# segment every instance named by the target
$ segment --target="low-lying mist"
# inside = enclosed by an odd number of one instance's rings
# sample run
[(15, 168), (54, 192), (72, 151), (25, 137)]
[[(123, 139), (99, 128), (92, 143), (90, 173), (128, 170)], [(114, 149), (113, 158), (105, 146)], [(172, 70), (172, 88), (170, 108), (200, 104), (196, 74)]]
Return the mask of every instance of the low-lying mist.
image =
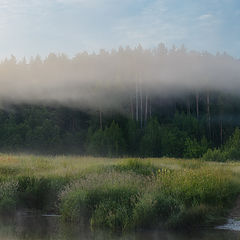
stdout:
[(100, 50), (98, 54), (79, 53), (74, 58), (69, 58), (63, 54), (55, 54), (51, 53), (47, 58), (43, 59), (39, 56), (30, 59), (28, 62), (24, 59), (18, 62), (14, 56), (0, 63), (0, 107), (4, 108), (8, 104), (34, 104), (61, 105), (75, 108), (95, 110), (120, 110), (129, 105), (138, 98), (146, 101), (151, 98), (158, 97), (168, 98), (172, 96), (183, 96), (190, 93), (197, 93), (203, 91), (221, 91), (239, 94), (240, 86), (240, 61), (226, 54), (221, 54), (213, 55), (207, 52), (186, 51), (185, 47), (168, 49), (163, 44), (159, 44), (155, 49), (143, 49), (140, 45), (136, 48), (132, 49), (128, 47), (108, 52), (104, 50)]

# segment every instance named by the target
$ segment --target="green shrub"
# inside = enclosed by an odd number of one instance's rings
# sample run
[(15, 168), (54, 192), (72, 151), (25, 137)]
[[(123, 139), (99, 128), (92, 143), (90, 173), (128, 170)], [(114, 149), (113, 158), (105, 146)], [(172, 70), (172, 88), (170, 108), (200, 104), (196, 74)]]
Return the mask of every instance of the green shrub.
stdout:
[(158, 181), (160, 182), (162, 195), (166, 198), (169, 196), (173, 198), (176, 204), (174, 210), (169, 209), (170, 214), (166, 221), (166, 225), (170, 227), (179, 227), (185, 225), (199, 225), (200, 222), (208, 222), (211, 217), (219, 214), (222, 209), (228, 209), (236, 198), (240, 190), (238, 184), (233, 179), (230, 172), (217, 169), (211, 169), (202, 167), (202, 168), (192, 170), (192, 169), (177, 171), (164, 175), (165, 176), (160, 175)]
[(198, 142), (195, 138), (192, 139), (188, 137), (185, 142), (184, 157), (187, 158), (197, 158), (202, 157), (203, 154), (207, 151), (208, 147), (208, 143), (206, 138), (205, 137), (200, 140), (202, 141)]
[(240, 129), (238, 128), (236, 128), (234, 132), (230, 138), (228, 140), (224, 146), (224, 152), (228, 159), (231, 160), (240, 160)]
[(114, 120), (109, 127), (105, 127), (105, 129), (99, 129), (94, 132), (93, 129), (90, 128), (88, 133), (87, 150), (88, 153), (91, 154), (98, 156), (106, 156), (110, 157), (117, 156), (122, 156), (125, 151), (125, 139), (124, 139), (122, 130), (119, 126)]
[(19, 207), (24, 207), (37, 209), (42, 210), (47, 210), (54, 209), (56, 203), (58, 199), (58, 195), (59, 193), (69, 181), (67, 178), (42, 178), (22, 176), (18, 178), (18, 203)]
[(80, 221), (83, 216), (88, 217), (93, 227), (105, 227), (114, 230), (118, 229), (123, 230), (129, 227), (130, 220), (132, 217), (134, 207), (147, 181), (146, 179), (131, 172), (125, 172), (108, 171), (104, 172), (101, 172), (89, 174), (85, 176), (77, 182), (69, 185), (65, 189), (59, 196), (60, 200), (59, 208), (63, 218), (68, 221)]
[(133, 211), (133, 217), (131, 225), (134, 228), (138, 228), (155, 227), (157, 223), (157, 215), (155, 211), (155, 204), (153, 196), (153, 193), (145, 193), (142, 198), (139, 199), (139, 202), (137, 202), (135, 207)]
[(129, 228), (131, 221), (134, 207), (138, 197), (137, 191), (132, 189), (124, 188), (119, 188), (113, 189), (109, 188), (106, 192), (103, 192), (102, 196), (99, 203), (93, 212), (91, 219), (91, 225), (98, 227), (104, 227), (113, 230), (120, 230), (122, 231)]
[(162, 131), (161, 140), (162, 154), (163, 156), (172, 157), (182, 157), (184, 152), (185, 144), (185, 140), (187, 136), (186, 132), (182, 131), (175, 127), (174, 126), (170, 127), (163, 127), (162, 125), (161, 129)]
[(167, 194), (165, 194), (160, 190), (157, 192), (149, 193), (144, 196), (139, 201), (136, 205), (135, 209), (134, 210), (133, 219), (132, 223), (135, 228), (142, 227), (149, 227), (153, 228), (158, 226), (161, 225), (162, 227), (166, 227), (169, 218), (173, 215), (178, 214), (179, 210), (181, 204), (172, 196)]
[(127, 187), (123, 187), (112, 187), (93, 189), (80, 190), (71, 193), (63, 198), (60, 204), (60, 211), (64, 219), (70, 221), (80, 221), (82, 217), (89, 217), (92, 227), (105, 227), (112, 230), (123, 230), (128, 227), (132, 214), (134, 206), (138, 196), (137, 191), (133, 189)]
[(227, 156), (226, 152), (222, 151), (219, 149), (208, 149), (208, 150), (203, 156), (203, 160), (208, 161), (224, 162), (228, 161), (227, 160)]
[(231, 201), (236, 195), (239, 189), (238, 185), (232, 180), (231, 174), (227, 171), (220, 170), (216, 169), (200, 168), (201, 169), (192, 170), (192, 169), (174, 172), (170, 175), (167, 175), (158, 179), (161, 183), (162, 189), (165, 193), (163, 194), (169, 194), (173, 196), (185, 205), (185, 206), (190, 207), (202, 204), (207, 204), (211, 206), (221, 205), (228, 203), (229, 199)]
[(179, 209), (178, 213), (177, 214), (173, 214), (168, 220), (166, 224), (168, 228), (190, 228), (194, 226), (203, 226), (207, 221), (208, 215), (211, 210), (211, 209), (206, 206), (202, 204), (193, 207), (187, 208), (182, 205)]
[(105, 201), (101, 202), (94, 212), (91, 218), (91, 226), (94, 227), (101, 227), (109, 229), (116, 231), (117, 230), (123, 231), (127, 228), (128, 228), (131, 218), (132, 210), (127, 206), (123, 204), (120, 204), (114, 201)]
[(133, 213), (132, 224), (134, 228), (143, 227), (167, 227), (174, 228), (198, 226), (210, 222), (211, 216), (219, 216), (223, 208), (227, 209), (236, 197), (239, 191), (239, 186), (232, 181), (229, 171), (220, 171), (216, 169), (211, 170), (203, 168), (176, 171), (172, 171), (159, 172), (156, 183), (146, 190), (145, 194), (142, 196), (136, 204)]
[(75, 221), (76, 222), (80, 221), (80, 219), (86, 217), (89, 211), (86, 205), (86, 192), (82, 191), (76, 191), (68, 194), (68, 195), (61, 199), (59, 206), (60, 212), (62, 216), (62, 217), (65, 221), (69, 221), (71, 222)]
[(237, 148), (233, 146), (232, 146), (228, 148), (226, 147), (225, 146), (225, 150), (224, 152), (227, 158), (227, 159), (232, 160), (240, 160), (240, 147), (238, 148)]

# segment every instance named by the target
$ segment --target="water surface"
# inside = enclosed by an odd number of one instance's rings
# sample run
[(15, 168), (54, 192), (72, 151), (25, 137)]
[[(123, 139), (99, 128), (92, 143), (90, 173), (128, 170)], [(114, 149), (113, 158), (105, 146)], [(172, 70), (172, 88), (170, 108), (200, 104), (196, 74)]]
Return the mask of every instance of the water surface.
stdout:
[(141, 231), (124, 234), (115, 234), (104, 231), (99, 231), (92, 232), (86, 224), (82, 223), (77, 225), (75, 224), (63, 224), (58, 216), (27, 215), (19, 214), (16, 217), (0, 218), (0, 240), (26, 240), (24, 239), (33, 240), (81, 240), (89, 239), (104, 240), (158, 240), (156, 239), (165, 240), (235, 240), (240, 239), (240, 231), (232, 231), (224, 229), (207, 229), (190, 232), (160, 231), (155, 231), (151, 230), (147, 231)]

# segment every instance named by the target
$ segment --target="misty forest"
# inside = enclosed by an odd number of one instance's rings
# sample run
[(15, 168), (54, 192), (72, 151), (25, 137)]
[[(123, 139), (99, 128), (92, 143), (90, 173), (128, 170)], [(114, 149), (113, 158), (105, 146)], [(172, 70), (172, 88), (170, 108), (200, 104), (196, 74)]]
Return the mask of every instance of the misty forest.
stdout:
[(240, 0), (66, 0), (0, 0), (0, 240), (154, 240), (158, 239), (179, 240), (240, 240)]
[[(28, 59), (18, 60), (13, 56), (2, 61), (0, 67), (0, 238), (9, 239), (92, 239), (95, 235), (99, 239), (157, 239), (151, 235), (177, 240), (182, 239), (236, 239), (232, 230), (240, 231), (240, 94), (240, 61), (225, 53), (213, 55), (207, 52), (188, 51), (185, 47), (167, 49), (164, 44), (159, 44), (156, 48), (150, 49), (128, 47), (110, 51), (101, 50), (97, 53), (80, 53), (71, 59), (63, 54), (49, 54), (45, 59), (38, 56)], [(185, 233), (178, 234), (188, 229), (197, 231), (193, 238)], [(226, 229), (225, 234), (218, 229)]]
[(224, 53), (213, 55), (207, 52), (188, 51), (185, 47), (167, 49), (163, 44), (159, 44), (155, 49), (143, 49), (140, 45), (133, 49), (128, 47), (108, 52), (104, 50), (91, 54), (84, 52), (70, 58), (63, 54), (49, 54), (44, 60), (39, 56), (33, 57), (28, 62), (25, 58), (19, 61), (13, 56), (1, 62), (0, 67), (0, 148), (1, 152), (19, 152), (49, 154), (74, 154), (111, 157), (133, 156), (138, 157), (175, 157), (198, 158), (204, 155), (212, 159), (221, 154), (220, 162), (228, 158), (237, 159), (240, 155), (237, 149), (229, 149), (229, 145), (233, 146), (240, 144), (240, 134), (238, 128), (240, 124), (240, 102), (239, 91), (240, 61)]

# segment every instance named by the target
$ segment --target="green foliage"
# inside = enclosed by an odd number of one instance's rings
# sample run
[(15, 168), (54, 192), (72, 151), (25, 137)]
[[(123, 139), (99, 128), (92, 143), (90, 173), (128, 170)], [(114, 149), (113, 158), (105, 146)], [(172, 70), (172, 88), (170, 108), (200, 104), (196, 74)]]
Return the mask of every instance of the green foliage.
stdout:
[(183, 155), (185, 145), (186, 133), (183, 131), (182, 131), (175, 127), (162, 127), (162, 139), (161, 137), (162, 154), (163, 156), (172, 157), (182, 157)]
[[(89, 126), (83, 124), (82, 121), (86, 121), (84, 114), (75, 114), (74, 110), (64, 111), (64, 108), (54, 108), (39, 106), (27, 106), (24, 105), (20, 106), (11, 106), (10, 111), (6, 111), (0, 110), (0, 149), (3, 151), (28, 151), (50, 153), (64, 153), (70, 151), (79, 153), (83, 151), (83, 137), (85, 137), (87, 128)], [(69, 145), (71, 141), (71, 147)]]
[(99, 188), (77, 190), (65, 196), (62, 200), (60, 209), (64, 219), (70, 221), (80, 221), (82, 217), (90, 216), (90, 222), (93, 227), (104, 227), (113, 230), (124, 230), (130, 223), (133, 207), (135, 203), (137, 196), (136, 197), (137, 192), (133, 189), (126, 187), (119, 186), (111, 187), (112, 186), (105, 187), (103, 186)]
[(3, 176), (9, 176), (13, 175), (11, 176), (17, 175), (20, 171), (20, 169), (16, 167), (10, 166), (1, 166), (0, 169), (0, 175)]
[[(93, 228), (102, 227), (107, 228), (114, 231), (119, 230), (123, 231), (134, 228), (145, 227), (169, 227), (173, 228), (186, 227), (190, 227), (205, 224), (212, 222), (213, 218), (223, 214), (223, 209), (228, 208), (236, 197), (240, 190), (238, 185), (233, 179), (230, 172), (219, 169), (205, 167), (201, 166), (194, 168), (190, 168), (179, 170), (159, 169), (156, 174), (154, 167), (150, 179), (148, 174), (142, 174), (143, 168), (150, 170), (145, 163), (140, 163), (141, 160), (128, 160), (127, 164), (122, 163), (110, 171), (106, 168), (97, 174), (87, 175), (78, 182), (67, 187), (60, 196), (60, 210), (64, 219), (68, 221), (79, 221), (83, 216), (88, 217)], [(133, 172), (134, 172), (140, 175), (134, 175)]]
[(119, 230), (124, 231), (130, 225), (134, 206), (137, 199), (137, 192), (131, 189), (127, 188), (123, 188), (110, 188), (103, 194), (101, 199), (99, 203), (96, 207), (91, 218), (91, 225), (94, 227), (104, 227), (113, 230)]
[(60, 211), (64, 219), (70, 221), (78, 221), (83, 217), (88, 215), (92, 227), (105, 227), (112, 230), (124, 230), (129, 227), (130, 221), (133, 213), (133, 209), (138, 198), (140, 184), (142, 179), (133, 174), (119, 173), (113, 171), (109, 172), (104, 172), (87, 176), (76, 183), (71, 185), (64, 190), (61, 195)]
[(236, 128), (232, 136), (229, 138), (224, 147), (224, 151), (227, 156), (228, 159), (233, 160), (240, 160), (240, 129), (238, 128)]
[(19, 194), (19, 199), (20, 205), (24, 205), (28, 208), (33, 208), (40, 209), (43, 207), (49, 187), (49, 181), (46, 180), (48, 179), (37, 179), (33, 177), (20, 177), (19, 180), (18, 190)]
[(209, 145), (206, 138), (204, 137), (202, 138), (200, 142), (199, 142), (195, 139), (196, 138), (192, 139), (188, 137), (189, 138), (186, 138), (185, 144), (184, 155), (182, 155), (186, 158), (198, 158), (202, 157), (204, 153), (206, 153), (208, 149), (208, 145)]
[(120, 171), (131, 171), (137, 174), (145, 175), (146, 176), (150, 176), (157, 173), (158, 168), (149, 162), (145, 161), (147, 160), (139, 159), (127, 159), (127, 160), (122, 162), (122, 163), (115, 166), (114, 169)]
[[(24, 151), (36, 153), (53, 154), (74, 154), (115, 157), (121, 156), (148, 157), (161, 157), (159, 156), (198, 158), (202, 156), (211, 142), (211, 147), (219, 148), (222, 143), (226, 142), (224, 149), (229, 160), (238, 160), (240, 155), (239, 149), (239, 133), (235, 132), (233, 136), (228, 140), (229, 137), (238, 125), (239, 110), (236, 98), (225, 96), (223, 101), (211, 93), (212, 97), (211, 108), (212, 119), (217, 119), (211, 122), (211, 134), (209, 134), (207, 123), (204, 101), (199, 101), (199, 116), (197, 119), (194, 111), (195, 101), (195, 96), (183, 100), (190, 100), (191, 111), (186, 114), (186, 107), (185, 103), (180, 102), (176, 104), (170, 101), (166, 106), (158, 105), (157, 99), (152, 99), (151, 111), (153, 118), (148, 118), (142, 126), (134, 119), (130, 120), (129, 116), (119, 113), (103, 114), (102, 119), (103, 128), (99, 130), (99, 116), (84, 111), (71, 109), (62, 107), (52, 107), (27, 105), (9, 106), (9, 111), (0, 110), (0, 151), (9, 152), (17, 152)], [(223, 115), (223, 111), (229, 111), (227, 116)]]
[(180, 130), (185, 132), (187, 136), (191, 138), (194, 137), (198, 137), (204, 134), (204, 127), (202, 121), (201, 121), (197, 119), (193, 116), (188, 114), (187, 115), (183, 113), (176, 112), (174, 116), (173, 123), (173, 125), (177, 127)]
[(104, 131), (101, 129), (96, 130), (95, 132), (90, 128), (88, 132), (87, 150), (87, 153), (90, 154), (94, 155), (94, 156), (98, 155), (100, 156), (104, 155), (105, 151), (104, 140)]
[(133, 216), (133, 223), (135, 228), (140, 227), (148, 227), (153, 228), (158, 226), (161, 225), (166, 227), (168, 221), (172, 214), (173, 215), (174, 215), (178, 213), (181, 206), (177, 200), (173, 197), (172, 196), (163, 194), (163, 192), (159, 190), (159, 191), (151, 193), (151, 194), (148, 193), (144, 195), (136, 205)]
[(203, 204), (192, 207), (187, 207), (181, 206), (181, 207), (177, 214), (173, 215), (169, 220), (166, 225), (170, 228), (172, 228), (183, 229), (181, 228), (187, 229), (191, 229), (191, 227), (198, 226), (202, 226), (208, 222), (210, 223), (210, 220), (207, 219), (211, 217), (208, 215), (211, 215), (214, 211), (214, 209), (207, 206)]
[(170, 210), (169, 216), (166, 222), (167, 226), (176, 228), (181, 227), (190, 227), (202, 224), (212, 222), (212, 216), (216, 216), (222, 212), (222, 209), (228, 207), (232, 204), (230, 199), (235, 199), (240, 189), (238, 185), (230, 176), (230, 172), (216, 169), (202, 168), (196, 169), (190, 169), (177, 172), (173, 172), (170, 174), (160, 175), (159, 180), (161, 183), (161, 189), (164, 199), (169, 196), (173, 198), (177, 206), (172, 211)]
[(47, 151), (52, 148), (55, 148), (60, 145), (61, 140), (60, 137), (60, 130), (58, 126), (56, 125), (51, 121), (47, 119), (45, 120), (44, 120), (41, 126), (38, 126), (36, 127), (32, 130), (28, 131), (26, 138), (27, 144), (27, 145), (32, 146), (35, 148), (41, 148), (46, 150)]
[(139, 154), (138, 150), (140, 134), (139, 135), (139, 130), (135, 121), (131, 120), (129, 120), (127, 124), (127, 152), (128, 152), (133, 155), (137, 155)]
[(109, 128), (105, 128), (104, 135), (105, 140), (104, 143), (104, 147), (106, 150), (107, 156), (111, 157), (114, 156), (120, 156), (124, 153), (125, 149), (125, 140), (124, 140), (122, 131), (118, 124), (114, 121), (113, 121), (110, 126)]
[(40, 178), (23, 176), (18, 178), (18, 186), (17, 190), (18, 196), (18, 203), (19, 207), (23, 207), (32, 209), (36, 209), (43, 210), (43, 209), (48, 210), (54, 209), (58, 198), (59, 191), (63, 189), (63, 187), (70, 181), (66, 178)]
[(161, 129), (158, 121), (155, 117), (148, 122), (148, 123), (145, 129), (144, 130), (144, 134), (141, 140), (140, 145), (140, 150), (142, 155), (145, 156), (150, 156), (154, 157), (161, 156), (161, 152), (162, 148), (161, 143)]
[(227, 161), (227, 156), (225, 152), (219, 149), (208, 149), (208, 151), (203, 155), (203, 159), (206, 161), (210, 161), (223, 162)]
[[(169, 227), (173, 228), (197, 226), (215, 222), (219, 217), (223, 217), (240, 192), (238, 175), (236, 175), (238, 163), (223, 164), (206, 162), (197, 160), (161, 159), (128, 159), (121, 161), (117, 159), (95, 158), (60, 157), (43, 158), (45, 157), (0, 155), (0, 204), (0, 213), (14, 212), (19, 208), (30, 208), (50, 212), (61, 213), (63, 220), (77, 222), (87, 218), (93, 228), (103, 227), (115, 231), (124, 231), (144, 227)], [(18, 166), (22, 166), (17, 172)]]
[(230, 137), (222, 149), (212, 149), (214, 150), (209, 149), (203, 156), (203, 159), (209, 161), (215, 161), (224, 162), (228, 160), (240, 160), (240, 132), (239, 128), (236, 128), (234, 132)]
[(81, 218), (87, 217), (89, 214), (88, 207), (87, 209), (86, 202), (86, 193), (82, 191), (76, 191), (74, 192), (70, 192), (68, 195), (68, 196), (61, 197), (61, 200), (59, 208), (60, 208), (60, 213), (62, 214), (62, 218), (66, 221), (70, 221), (68, 222), (74, 221), (76, 222), (81, 220)]
[(121, 156), (125, 151), (125, 141), (123, 137), (123, 133), (118, 124), (113, 121), (110, 126), (111, 127), (107, 127), (103, 130), (99, 129), (94, 132), (90, 129), (88, 135), (89, 135), (88, 140), (87, 151), (95, 155), (107, 156), (110, 157), (117, 156)]
[(16, 209), (17, 199), (17, 193), (18, 183), (15, 181), (11, 181), (11, 180), (9, 181), (4, 181), (0, 183), (0, 213), (5, 214), (9, 214), (13, 213)]
[(229, 204), (232, 198), (236, 197), (237, 192), (239, 189), (238, 185), (231, 178), (230, 172), (216, 169), (201, 168), (197, 169), (190, 169), (172, 173), (164, 176), (165, 177), (160, 176), (160, 180), (167, 191), (165, 193), (173, 196), (181, 202), (187, 207), (196, 206), (196, 205), (205, 204), (212, 207), (221, 206), (224, 204)]

